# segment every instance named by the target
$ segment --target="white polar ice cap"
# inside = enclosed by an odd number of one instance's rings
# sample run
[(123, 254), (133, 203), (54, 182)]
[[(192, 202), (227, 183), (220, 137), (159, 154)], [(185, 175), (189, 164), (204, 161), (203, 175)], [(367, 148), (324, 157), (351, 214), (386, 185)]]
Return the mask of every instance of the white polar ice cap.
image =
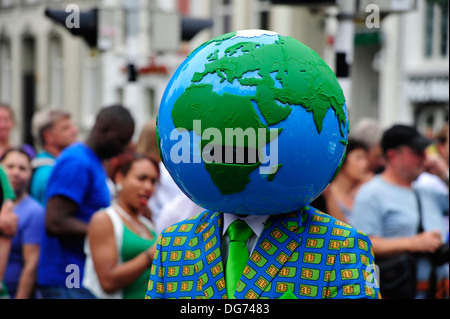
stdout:
[(236, 36), (237, 37), (249, 37), (247, 38), (258, 37), (264, 35), (269, 35), (273, 36), (278, 35), (278, 33), (273, 31), (263, 30), (255, 29), (252, 29), (248, 30), (241, 30), (237, 31)]

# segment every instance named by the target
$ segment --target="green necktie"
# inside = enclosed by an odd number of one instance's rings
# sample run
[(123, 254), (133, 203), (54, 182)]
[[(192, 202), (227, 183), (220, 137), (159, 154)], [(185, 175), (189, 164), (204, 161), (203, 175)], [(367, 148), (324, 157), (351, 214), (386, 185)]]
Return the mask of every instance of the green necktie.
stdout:
[(246, 222), (242, 220), (236, 220), (228, 227), (229, 241), (229, 248), (228, 257), (226, 265), (226, 286), (228, 299), (234, 298), (234, 294), (243, 271), (249, 259), (249, 254), (247, 246), (247, 242), (253, 232)]

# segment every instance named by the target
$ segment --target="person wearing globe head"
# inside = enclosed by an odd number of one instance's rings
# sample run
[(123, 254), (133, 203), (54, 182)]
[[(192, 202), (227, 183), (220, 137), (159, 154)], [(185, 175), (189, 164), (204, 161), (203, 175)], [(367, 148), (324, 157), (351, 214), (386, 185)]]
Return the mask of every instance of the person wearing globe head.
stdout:
[(270, 31), (246, 30), (226, 34), (206, 42), (189, 55), (172, 77), (162, 99), (157, 122), (159, 147), (163, 163), (182, 191), (206, 211), (164, 229), (160, 236), (151, 270), (146, 298), (212, 298), (216, 299), (299, 298), (381, 298), (374, 271), (373, 248), (368, 237), (350, 226), (308, 205), (324, 190), (338, 170), (343, 159), (348, 138), (348, 119), (344, 96), (333, 72), (315, 52), (297, 40)]

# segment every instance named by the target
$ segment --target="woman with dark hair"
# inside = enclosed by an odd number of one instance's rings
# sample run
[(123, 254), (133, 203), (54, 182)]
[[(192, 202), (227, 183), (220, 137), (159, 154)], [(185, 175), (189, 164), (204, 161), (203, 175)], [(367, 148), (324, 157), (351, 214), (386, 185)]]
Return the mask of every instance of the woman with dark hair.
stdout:
[(348, 223), (352, 208), (354, 197), (361, 184), (367, 181), (369, 163), (368, 160), (368, 146), (364, 143), (358, 140), (350, 138), (346, 149), (346, 155), (339, 171), (332, 183), (325, 189), (323, 193), (314, 200), (310, 205), (344, 222)]
[(38, 262), (39, 258), (41, 242), (44, 229), (44, 208), (28, 194), (28, 189), (32, 173), (31, 160), (27, 152), (21, 148), (9, 148), (3, 155), (1, 162), (10, 181), (15, 193), (14, 206), (14, 212), (18, 217), (18, 226), (17, 231), (12, 239), (10, 252), (7, 267), (5, 272), (4, 281), (9, 291), (10, 297), (19, 299), (36, 297), (34, 289), (36, 280)]
[(117, 194), (116, 201), (109, 207), (94, 214), (88, 226), (87, 239), (85, 246), (85, 251), (87, 256), (83, 281), (83, 286), (88, 289), (98, 298), (139, 299), (144, 297), (147, 287), (150, 269), (155, 251), (157, 239), (153, 224), (143, 215), (149, 199), (153, 192), (155, 183), (159, 176), (158, 163), (151, 157), (141, 154), (127, 152), (115, 158), (112, 170), (112, 176), (117, 188)]
[(360, 141), (353, 139), (349, 139), (346, 152), (346, 156), (338, 174), (330, 185), (330, 192), (348, 222), (353, 206), (354, 198), (360, 186), (367, 181), (367, 177), (369, 164), (368, 157), (368, 149), (367, 145)]

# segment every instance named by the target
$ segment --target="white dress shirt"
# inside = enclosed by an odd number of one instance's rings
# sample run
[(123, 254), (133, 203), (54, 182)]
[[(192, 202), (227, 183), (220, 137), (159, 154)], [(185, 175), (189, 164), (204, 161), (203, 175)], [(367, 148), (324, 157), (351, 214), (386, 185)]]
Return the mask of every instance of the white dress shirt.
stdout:
[(249, 255), (250, 257), (258, 241), (261, 236), (264, 229), (267, 221), (270, 215), (252, 215), (240, 216), (232, 214), (227, 213), (223, 213), (223, 218), (224, 226), (223, 224), (222, 249), (222, 259), (224, 266), (225, 266), (228, 255), (229, 237), (227, 230), (231, 223), (238, 219), (244, 220), (249, 226), (252, 229), (253, 233), (247, 242), (247, 246), (249, 251)]

